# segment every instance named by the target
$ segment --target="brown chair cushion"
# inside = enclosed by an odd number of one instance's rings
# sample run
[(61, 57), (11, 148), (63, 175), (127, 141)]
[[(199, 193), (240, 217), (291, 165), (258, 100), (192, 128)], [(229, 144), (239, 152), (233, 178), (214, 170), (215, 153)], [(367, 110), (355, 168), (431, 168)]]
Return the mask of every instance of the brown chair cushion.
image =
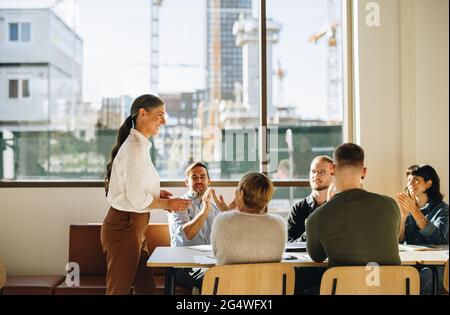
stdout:
[[(170, 246), (170, 236), (169, 227), (167, 223), (149, 223), (146, 233), (147, 248), (150, 255), (151, 255), (156, 247), (161, 246)], [(153, 273), (155, 277), (159, 275), (165, 275), (165, 268), (153, 268)], [(164, 281), (163, 284), (164, 287)]]
[(147, 247), (150, 254), (153, 252), (156, 247), (161, 246), (170, 246), (170, 235), (169, 228), (167, 223), (149, 223), (146, 233)]
[(106, 258), (103, 252), (100, 238), (101, 224), (85, 224), (79, 225), (73, 224), (70, 225), (69, 244), (69, 262), (75, 262), (79, 264), (81, 276), (86, 275), (106, 275)]
[(105, 276), (80, 276), (80, 286), (74, 287), (68, 287), (65, 282), (61, 283), (55, 290), (55, 295), (106, 295), (106, 287)]
[(7, 281), (2, 291), (2, 295), (53, 295), (56, 287), (65, 280), (65, 277), (61, 275), (44, 275), (36, 276), (7, 276)]

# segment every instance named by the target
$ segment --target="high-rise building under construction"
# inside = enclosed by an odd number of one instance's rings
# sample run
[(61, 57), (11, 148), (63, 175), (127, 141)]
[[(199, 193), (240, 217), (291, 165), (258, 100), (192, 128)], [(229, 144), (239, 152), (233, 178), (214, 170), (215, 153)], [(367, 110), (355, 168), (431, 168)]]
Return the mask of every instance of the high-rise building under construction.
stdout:
[(232, 33), (234, 22), (238, 20), (241, 13), (249, 17), (252, 13), (252, 0), (207, 0), (206, 3), (207, 8), (206, 13), (207, 15), (206, 50), (207, 80), (206, 78), (207, 101), (211, 104), (216, 101), (225, 100), (232, 100), (235, 98), (234, 93), (236, 82), (242, 83), (242, 47), (236, 46), (235, 37)]

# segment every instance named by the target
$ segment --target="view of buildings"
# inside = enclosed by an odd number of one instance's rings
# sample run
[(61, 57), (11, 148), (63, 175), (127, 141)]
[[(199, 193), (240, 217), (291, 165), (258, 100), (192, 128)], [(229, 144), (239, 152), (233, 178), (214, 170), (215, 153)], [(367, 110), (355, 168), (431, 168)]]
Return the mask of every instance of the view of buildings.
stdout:
[[(50, 8), (0, 8), (0, 178), (10, 180), (45, 179), (102, 179), (117, 130), (128, 115), (133, 100), (138, 94), (103, 95), (97, 100), (87, 99), (83, 93), (85, 65), (84, 52), (93, 47), (84, 43), (83, 34), (76, 31)], [(260, 113), (258, 20), (255, 14), (255, 0), (202, 0), (204, 25), (204, 52), (204, 86), (200, 89), (185, 90), (174, 86), (172, 90), (161, 89), (160, 77), (165, 71), (161, 62), (161, 52), (168, 39), (160, 37), (162, 13), (167, 3), (177, 0), (150, 0), (148, 17), (151, 30), (143, 32), (142, 41), (147, 41), (150, 48), (150, 59), (145, 62), (150, 85), (148, 93), (158, 94), (166, 101), (167, 124), (153, 141), (152, 157), (162, 179), (182, 180), (184, 167), (192, 160), (201, 159), (208, 162), (212, 176), (217, 179), (238, 179), (246, 171), (259, 169), (258, 156), (258, 129)], [(289, 26), (283, 21), (267, 17), (267, 106), (271, 156), (271, 177), (282, 180), (306, 178), (310, 160), (318, 154), (331, 154), (333, 148), (342, 141), (342, 134), (340, 113), (342, 105), (339, 92), (341, 87), (340, 54), (337, 33), (340, 25), (336, 23), (311, 37), (311, 42), (325, 41), (316, 48), (324, 51), (326, 69), (320, 74), (325, 84), (321, 88), (328, 112), (323, 118), (305, 118), (299, 113), (297, 105), (290, 100), (285, 100), (286, 80), (292, 74), (290, 66), (277, 50), (281, 42), (295, 40), (283, 37)], [(325, 0), (315, 10), (326, 8), (332, 2), (339, 8), (340, 0)], [(283, 167), (291, 168), (286, 178), (281, 171)], [(315, 43), (308, 43), (308, 38), (300, 38), (313, 49)], [(311, 27), (318, 30), (324, 20)], [(180, 64), (180, 68), (197, 66)]]

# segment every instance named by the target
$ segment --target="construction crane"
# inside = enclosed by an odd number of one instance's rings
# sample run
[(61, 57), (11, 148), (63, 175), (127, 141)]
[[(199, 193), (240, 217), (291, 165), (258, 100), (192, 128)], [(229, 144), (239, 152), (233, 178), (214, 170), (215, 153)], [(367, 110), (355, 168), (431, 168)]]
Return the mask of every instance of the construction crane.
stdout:
[(324, 37), (328, 37), (327, 45), (328, 49), (327, 54), (327, 79), (328, 83), (327, 86), (328, 90), (327, 97), (327, 116), (328, 120), (337, 121), (341, 120), (339, 109), (339, 88), (340, 82), (338, 62), (337, 39), (337, 30), (340, 24), (338, 21), (334, 20), (333, 13), (334, 13), (333, 4), (333, 0), (329, 0), (328, 5), (329, 20), (330, 22), (323, 27), (318, 33), (314, 34), (309, 38), (309, 42), (316, 44)]
[(150, 25), (151, 42), (150, 53), (150, 89), (151, 93), (158, 94), (159, 92), (159, 44), (160, 40), (159, 31), (159, 25), (160, 21), (159, 14), (160, 7), (162, 6), (163, 0), (151, 0), (150, 11), (151, 22)]

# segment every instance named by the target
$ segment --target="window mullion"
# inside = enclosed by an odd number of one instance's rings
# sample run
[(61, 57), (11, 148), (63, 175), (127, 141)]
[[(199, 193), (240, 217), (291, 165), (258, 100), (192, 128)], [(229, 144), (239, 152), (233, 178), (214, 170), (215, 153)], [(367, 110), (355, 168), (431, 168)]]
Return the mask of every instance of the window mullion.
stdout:
[(260, 110), (259, 139), (259, 148), (258, 146), (259, 158), (260, 172), (268, 175), (268, 168), (267, 145), (268, 141), (267, 136), (268, 132), (267, 127), (267, 69), (266, 42), (267, 38), (266, 33), (266, 0), (259, 0), (259, 38), (260, 56), (259, 60), (260, 76)]

